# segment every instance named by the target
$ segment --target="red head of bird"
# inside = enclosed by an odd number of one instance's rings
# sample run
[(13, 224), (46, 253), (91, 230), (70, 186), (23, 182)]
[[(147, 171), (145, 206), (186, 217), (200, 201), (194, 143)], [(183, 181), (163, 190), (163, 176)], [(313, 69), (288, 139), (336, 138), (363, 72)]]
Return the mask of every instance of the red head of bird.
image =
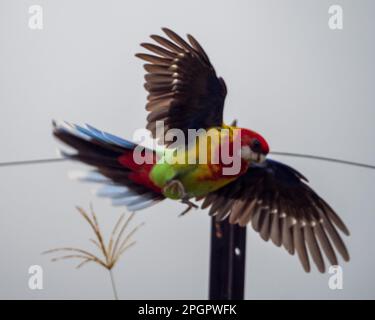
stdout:
[(241, 146), (241, 157), (244, 161), (251, 162), (260, 163), (264, 161), (266, 156), (269, 152), (269, 146), (267, 142), (261, 135), (254, 131), (248, 129), (240, 128)]

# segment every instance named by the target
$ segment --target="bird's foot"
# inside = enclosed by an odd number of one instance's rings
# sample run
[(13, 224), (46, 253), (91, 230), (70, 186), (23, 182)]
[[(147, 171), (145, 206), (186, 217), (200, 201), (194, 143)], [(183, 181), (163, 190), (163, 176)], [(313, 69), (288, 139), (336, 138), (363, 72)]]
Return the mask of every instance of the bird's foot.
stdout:
[(187, 204), (187, 207), (179, 216), (185, 215), (188, 212), (193, 208), (199, 208), (196, 204), (189, 200), (189, 195), (187, 194), (183, 185), (179, 180), (172, 180), (167, 183), (163, 189), (163, 193), (170, 196), (175, 199), (181, 199), (181, 203)]
[(193, 208), (197, 209), (198, 208), (199, 208), (196, 204), (189, 200), (190, 199), (184, 198), (186, 199), (182, 199), (181, 202), (188, 205), (186, 209), (181, 213), (180, 214), (179, 216), (183, 216), (184, 215), (188, 212)]
[(183, 199), (185, 196), (186, 198), (186, 192), (184, 187), (182, 183), (178, 180), (170, 180), (163, 188), (163, 194), (173, 199)]

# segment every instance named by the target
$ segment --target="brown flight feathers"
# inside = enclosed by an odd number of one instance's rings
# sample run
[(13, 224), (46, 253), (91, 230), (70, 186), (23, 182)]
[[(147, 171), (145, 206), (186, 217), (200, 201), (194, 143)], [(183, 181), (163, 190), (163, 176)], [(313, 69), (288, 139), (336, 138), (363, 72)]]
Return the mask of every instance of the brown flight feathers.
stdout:
[[(164, 121), (165, 130), (177, 128), (186, 133), (188, 129), (199, 129), (222, 125), (224, 100), (226, 95), (226, 87), (224, 81), (216, 76), (215, 70), (211, 64), (207, 55), (196, 39), (190, 35), (187, 36), (189, 43), (170, 29), (162, 28), (168, 39), (157, 35), (150, 36), (158, 44), (142, 43), (141, 46), (152, 53), (139, 53), (135, 55), (148, 62), (143, 66), (147, 72), (145, 76), (145, 88), (149, 93), (146, 108), (150, 113), (147, 119), (148, 123), (146, 127), (152, 132), (154, 138), (161, 138), (156, 136), (157, 121)], [(165, 141), (166, 146), (173, 141)]]
[[(264, 168), (250, 168), (247, 173), (228, 185), (208, 195), (204, 200), (201, 206), (202, 209), (210, 207), (209, 214), (220, 220), (228, 218), (230, 223), (245, 226), (250, 223), (255, 231), (259, 232), (261, 237), (266, 241), (270, 239), (277, 246), (282, 246), (292, 255), (296, 252), (303, 267), (306, 272), (310, 272), (310, 257), (320, 272), (325, 272), (325, 265), (323, 255), (325, 255), (331, 265), (337, 265), (338, 261), (335, 249), (345, 261), (349, 261), (349, 253), (337, 229), (346, 235), (350, 235), (348, 229), (332, 208), (305, 183), (298, 172), (291, 168), (274, 161), (267, 160)], [(288, 180), (283, 181), (280, 176), (288, 174)]]

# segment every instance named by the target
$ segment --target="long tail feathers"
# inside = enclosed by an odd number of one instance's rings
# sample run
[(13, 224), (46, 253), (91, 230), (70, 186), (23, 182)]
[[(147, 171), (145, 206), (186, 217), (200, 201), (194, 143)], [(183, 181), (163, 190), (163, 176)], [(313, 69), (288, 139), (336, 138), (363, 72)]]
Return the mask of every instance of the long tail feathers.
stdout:
[[(136, 211), (150, 206), (164, 199), (160, 189), (149, 179), (149, 172), (154, 164), (135, 165), (133, 158), (133, 150), (136, 148), (137, 144), (99, 130), (89, 125), (83, 126), (74, 125), (67, 122), (57, 122), (53, 121), (53, 133), (56, 138), (75, 150), (74, 154), (64, 151), (60, 151), (63, 156), (95, 167), (94, 170), (87, 172), (72, 172), (69, 177), (85, 182), (91, 182), (105, 184), (96, 192), (98, 196), (111, 198), (113, 205), (120, 206), (124, 205), (131, 211)], [(154, 161), (158, 157), (154, 153)]]

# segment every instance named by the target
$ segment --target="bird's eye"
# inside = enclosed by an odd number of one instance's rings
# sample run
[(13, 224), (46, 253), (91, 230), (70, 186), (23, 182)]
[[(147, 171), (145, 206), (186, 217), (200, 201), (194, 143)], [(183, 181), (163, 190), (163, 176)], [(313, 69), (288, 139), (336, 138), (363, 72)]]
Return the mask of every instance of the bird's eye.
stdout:
[(259, 140), (258, 139), (255, 139), (252, 141), (251, 148), (254, 152), (261, 152), (261, 144)]

